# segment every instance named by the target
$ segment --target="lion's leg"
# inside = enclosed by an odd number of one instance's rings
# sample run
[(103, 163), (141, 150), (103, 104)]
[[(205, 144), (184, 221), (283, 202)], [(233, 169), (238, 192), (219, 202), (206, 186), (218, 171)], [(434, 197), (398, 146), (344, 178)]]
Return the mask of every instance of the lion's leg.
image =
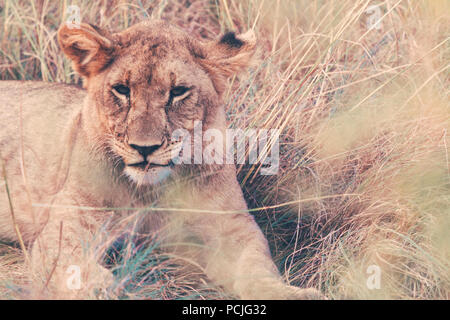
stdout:
[[(320, 294), (314, 289), (302, 289), (285, 284), (282, 279), (271, 257), (267, 241), (251, 215), (246, 212), (247, 208), (240, 188), (236, 180), (230, 173), (223, 178), (223, 183), (204, 187), (198, 195), (201, 200), (196, 203), (204, 210), (200, 213), (192, 215), (191, 227), (201, 238), (205, 246), (202, 256), (207, 275), (214, 281), (224, 287), (230, 292), (243, 299), (310, 299), (319, 298)], [(218, 213), (222, 211), (242, 213)], [(212, 211), (207, 214), (204, 209)]]
[(65, 214), (54, 218), (48, 222), (33, 244), (31, 252), (31, 265), (34, 283), (36, 287), (33, 293), (39, 298), (44, 297), (59, 299), (85, 299), (97, 297), (102, 294), (101, 290), (109, 286), (113, 279), (111, 273), (99, 264), (98, 260), (102, 247), (96, 247), (93, 239), (94, 231), (91, 224), (89, 227), (80, 221), (79, 217)]
[(195, 226), (203, 236), (206, 246), (204, 253), (204, 260), (206, 272), (209, 278), (221, 285), (231, 293), (242, 299), (320, 299), (320, 293), (314, 289), (302, 289), (284, 284), (272, 260), (267, 242), (252, 216), (245, 214), (215, 214), (203, 220), (203, 224)]

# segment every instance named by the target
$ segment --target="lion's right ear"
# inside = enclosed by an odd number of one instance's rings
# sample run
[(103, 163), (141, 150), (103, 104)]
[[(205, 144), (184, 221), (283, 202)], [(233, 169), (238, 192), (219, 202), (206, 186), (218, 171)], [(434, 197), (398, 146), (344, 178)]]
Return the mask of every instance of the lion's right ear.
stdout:
[(246, 33), (237, 35), (233, 32), (225, 33), (218, 41), (214, 40), (207, 43), (201, 43), (196, 46), (192, 46), (192, 51), (198, 62), (209, 74), (212, 80), (216, 90), (220, 95), (224, 92), (226, 85), (226, 79), (246, 69), (250, 66), (255, 65), (258, 59), (255, 58), (256, 46), (256, 37), (253, 31), (250, 30)]
[(72, 60), (74, 69), (81, 75), (85, 77), (89, 77), (98, 73), (104, 69), (112, 60), (114, 56), (114, 42), (105, 32), (94, 26), (84, 23), (79, 26), (75, 26), (70, 24), (64, 23), (58, 31), (58, 40), (61, 47), (66, 56)]

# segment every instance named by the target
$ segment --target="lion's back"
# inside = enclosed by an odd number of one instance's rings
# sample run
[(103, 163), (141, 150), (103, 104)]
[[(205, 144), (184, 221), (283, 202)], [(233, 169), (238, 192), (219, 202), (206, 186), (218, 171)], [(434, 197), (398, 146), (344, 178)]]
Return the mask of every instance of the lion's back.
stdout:
[[(30, 188), (39, 187), (36, 183), (43, 183), (43, 179), (47, 174), (46, 170), (51, 171), (52, 167), (49, 162), (53, 159), (58, 150), (62, 150), (64, 146), (58, 145), (63, 132), (67, 128), (74, 113), (82, 106), (85, 92), (80, 86), (32, 81), (0, 81), (0, 167), (4, 162), (13, 202), (16, 206), (15, 210), (20, 214), (22, 199), (25, 193), (23, 182), (23, 167), (25, 170), (28, 180), (33, 182)], [(10, 222), (9, 203), (5, 190), (3, 172), (0, 172), (0, 238), (14, 238)]]
[[(77, 86), (55, 83), (51, 83), (35, 81), (0, 81), (0, 106), (1, 110), (0, 125), (0, 145), (4, 148), (7, 144), (11, 144), (20, 137), (24, 138), (31, 135), (31, 138), (47, 138), (46, 135), (50, 133), (59, 126), (63, 125), (67, 122), (74, 110), (73, 109), (81, 106), (86, 91)], [(3, 158), (7, 158), (4, 153), (0, 153)]]

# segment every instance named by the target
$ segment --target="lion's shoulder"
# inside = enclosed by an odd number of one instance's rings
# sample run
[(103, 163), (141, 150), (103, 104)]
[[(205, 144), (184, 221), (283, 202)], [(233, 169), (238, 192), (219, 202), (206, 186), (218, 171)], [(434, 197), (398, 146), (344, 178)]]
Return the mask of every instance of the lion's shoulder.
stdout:
[(86, 93), (80, 86), (58, 83), (54, 83), (39, 81), (0, 81), (0, 104), (2, 107), (2, 118), (0, 118), (0, 123), (3, 127), (8, 125), (12, 117), (16, 117), (20, 113), (22, 119), (26, 121), (28, 117), (38, 118), (44, 116), (48, 117), (50, 113), (56, 113), (60, 110), (64, 111), (69, 109), (73, 109), (74, 105), (81, 105)]
[(3, 102), (15, 103), (16, 101), (25, 99), (28, 97), (34, 97), (39, 96), (45, 99), (57, 98), (61, 97), (69, 100), (69, 102), (75, 99), (78, 99), (84, 95), (85, 95), (85, 90), (80, 86), (73, 84), (56, 83), (40, 81), (27, 81), (5, 80), (0, 82), (0, 100)]
[(36, 149), (37, 154), (45, 154), (43, 151), (51, 145), (51, 141), (57, 141), (65, 127), (69, 124), (74, 113), (78, 109), (82, 107), (83, 101), (86, 93), (80, 86), (34, 81), (0, 81), (0, 105), (2, 109), (2, 115), (0, 118), (0, 141), (1, 151), (0, 155), (4, 158), (14, 158), (18, 154), (17, 150), (22, 146)]

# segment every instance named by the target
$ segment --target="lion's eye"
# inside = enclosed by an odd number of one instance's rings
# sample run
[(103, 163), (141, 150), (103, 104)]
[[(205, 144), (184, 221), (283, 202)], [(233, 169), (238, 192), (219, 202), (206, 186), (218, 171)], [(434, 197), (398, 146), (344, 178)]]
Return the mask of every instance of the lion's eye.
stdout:
[(116, 85), (112, 87), (114, 88), (113, 89), (118, 93), (122, 95), (128, 96), (130, 94), (130, 90), (129, 87), (128, 87), (124, 85)]
[(178, 97), (184, 95), (188, 90), (189, 92), (189, 88), (184, 86), (178, 86), (171, 89), (170, 93), (172, 97)]

